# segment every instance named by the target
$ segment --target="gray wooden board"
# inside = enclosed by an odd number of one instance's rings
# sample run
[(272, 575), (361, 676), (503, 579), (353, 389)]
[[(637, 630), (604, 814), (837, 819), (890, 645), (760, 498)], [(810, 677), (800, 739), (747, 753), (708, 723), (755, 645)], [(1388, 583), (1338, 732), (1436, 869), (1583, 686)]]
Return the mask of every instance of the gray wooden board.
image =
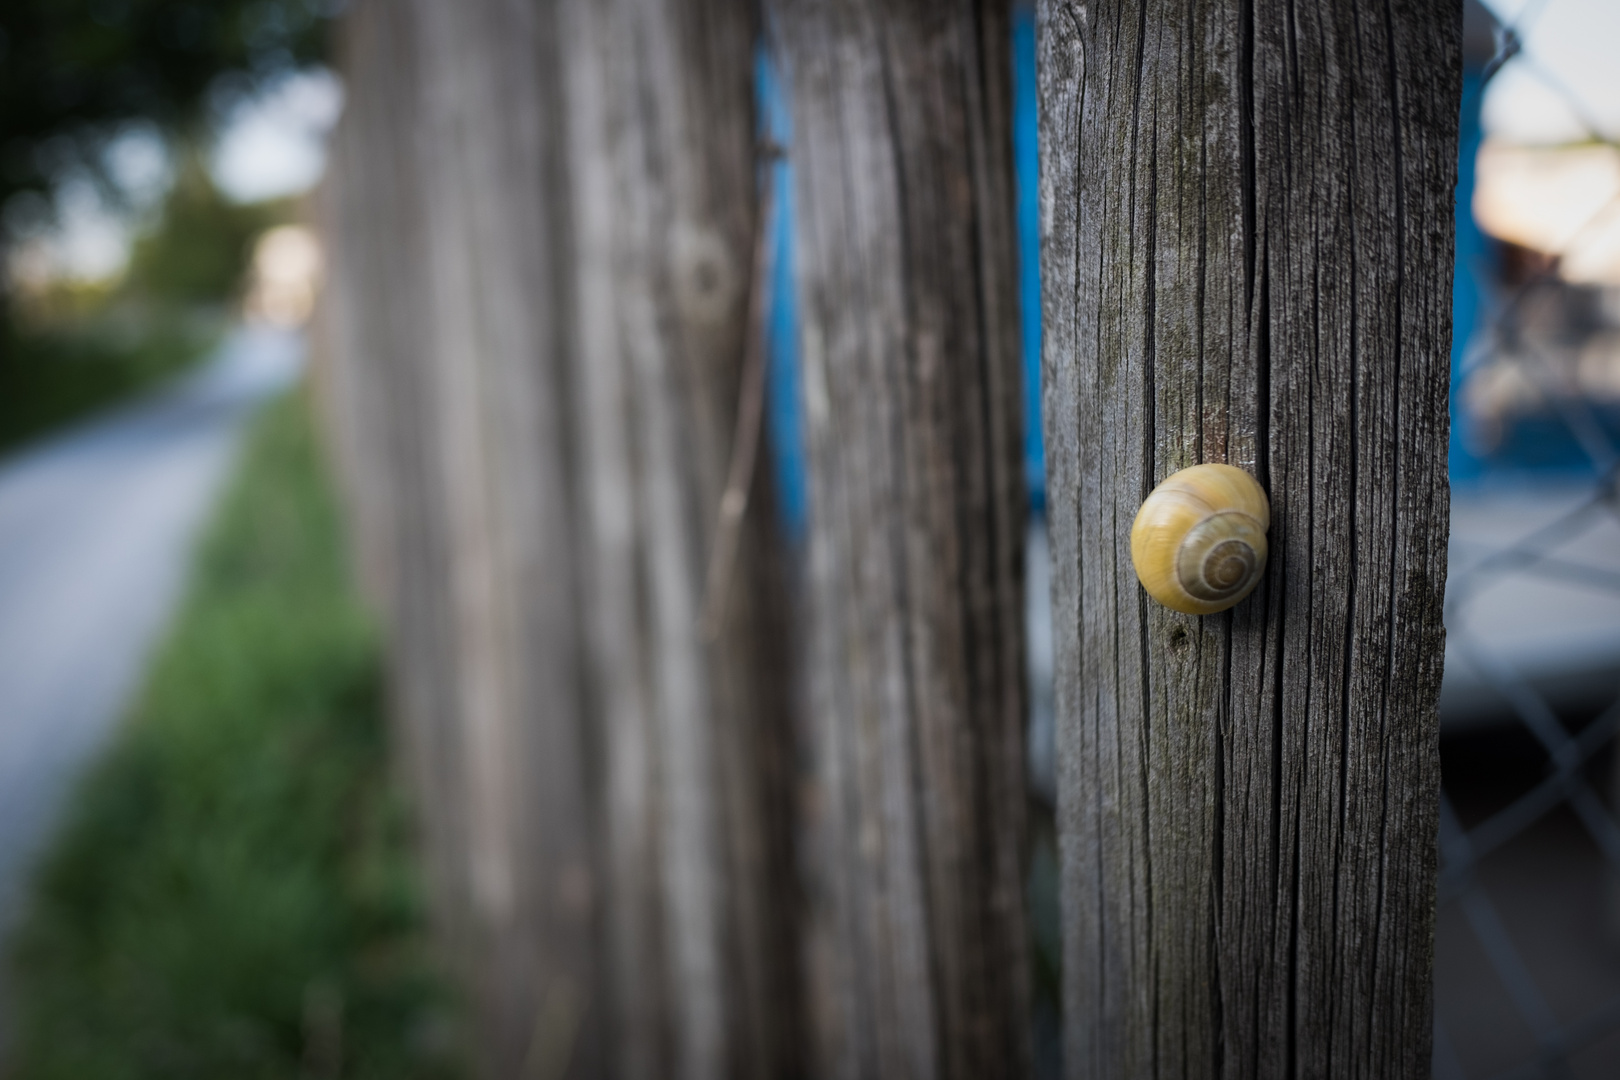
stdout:
[(328, 380), (337, 426), (354, 425), (349, 484), (362, 526), (361, 548), (377, 557), (367, 573), (390, 616), (395, 710), (416, 789), (447, 938), (472, 990), (471, 1046), (482, 1069), (494, 1075), (596, 1073), (592, 842), (575, 612), (571, 481), (566, 470), (566, 406), (559, 350), (554, 129), (557, 117), (554, 10), (548, 5), (492, 0), (451, 10), (432, 3), (362, 5), (346, 28), (343, 59), (352, 98), (338, 138), (332, 196), (339, 302), (331, 363), (352, 373)]
[(793, 110), (797, 280), (802, 317), (801, 370), (810, 478), (808, 687), (814, 779), (805, 852), (811, 891), (810, 963), (818, 1074), (851, 1077), (1016, 1076), (1028, 1069), (1028, 973), (1022, 901), (1024, 668), (1021, 608), (1023, 519), (1012, 181), (1008, 4), (910, 0), (785, 0), (775, 6), (775, 42)]
[[(1045, 410), (1052, 556), (1059, 817), (1063, 892), (1066, 1068), (1071, 1077), (1426, 1076), (1429, 1060), (1440, 678), (1447, 499), (1445, 450), (1460, 9), (1450, 4), (1144, 0), (1085, 4), (1044, 0), (1038, 9)], [(1271, 559), (1260, 589), (1231, 612), (1198, 619), (1149, 603), (1132, 573), (1126, 536), (1139, 502), (1169, 472), (1208, 460), (1251, 469), (1272, 497)]]
[(345, 22), (341, 58), (350, 97), (321, 206), (332, 244), (331, 282), (322, 311), (322, 385), (368, 588), (389, 621), (393, 709), (423, 824), (443, 937), (471, 992), (469, 1041), (481, 1072), (493, 1076), (784, 1076), (802, 1069), (790, 816), (792, 720), (780, 553), (768, 519), (768, 472), (758, 470), (717, 635), (698, 622), (739, 404), (756, 222), (753, 77), (757, 8), (743, 0), (483, 0), (455, 6), (415, 1), (360, 4)]
[(801, 1070), (794, 894), (789, 823), (793, 729), (785, 666), (790, 650), (783, 591), (772, 582), (783, 555), (772, 524), (768, 469), (754, 470), (752, 507), (725, 573), (725, 606), (711, 639), (702, 625), (707, 573), (732, 454), (750, 339), (761, 332), (749, 319), (760, 229), (752, 78), (758, 13), (748, 0), (566, 0), (562, 5), (572, 240), (571, 379), (575, 395), (588, 667), (600, 755), (607, 989), (616, 1075), (627, 1077), (791, 1076)]

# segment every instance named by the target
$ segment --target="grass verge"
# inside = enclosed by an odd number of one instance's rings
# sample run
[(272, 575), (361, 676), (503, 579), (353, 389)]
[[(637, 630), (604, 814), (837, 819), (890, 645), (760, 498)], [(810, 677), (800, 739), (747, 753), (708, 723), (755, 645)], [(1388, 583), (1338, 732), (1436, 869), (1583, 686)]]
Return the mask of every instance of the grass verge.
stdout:
[(449, 999), (433, 974), (405, 809), (389, 778), (376, 635), (353, 597), (345, 567), (337, 513), (302, 400), (272, 405), (254, 433), (237, 479), (201, 551), (190, 594), (120, 740), (83, 786), (63, 831), (40, 870), (30, 911), (13, 944), (14, 1080), (156, 1080), (342, 1077), (412, 1080), (454, 1076)]
[(0, 453), (146, 391), (198, 362), (220, 338), (218, 333), (172, 316), (145, 320), (146, 326), (115, 325), (113, 319), (86, 320), (81, 324), (40, 328), (11, 325), (0, 328), (6, 339), (0, 346)]

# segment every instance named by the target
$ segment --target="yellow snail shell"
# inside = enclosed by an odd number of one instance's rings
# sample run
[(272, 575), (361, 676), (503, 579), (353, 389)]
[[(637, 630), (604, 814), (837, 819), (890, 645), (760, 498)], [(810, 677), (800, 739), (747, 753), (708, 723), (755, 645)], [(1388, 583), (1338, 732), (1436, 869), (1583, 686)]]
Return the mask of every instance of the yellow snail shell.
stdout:
[(1269, 501), (1257, 481), (1241, 469), (1223, 464), (1201, 464), (1178, 471), (1159, 484), (1142, 504), (1131, 529), (1131, 558), (1142, 585), (1155, 600), (1176, 611), (1201, 615), (1222, 611), (1238, 603), (1254, 589), (1263, 575), (1267, 554), (1266, 532), (1269, 526)]

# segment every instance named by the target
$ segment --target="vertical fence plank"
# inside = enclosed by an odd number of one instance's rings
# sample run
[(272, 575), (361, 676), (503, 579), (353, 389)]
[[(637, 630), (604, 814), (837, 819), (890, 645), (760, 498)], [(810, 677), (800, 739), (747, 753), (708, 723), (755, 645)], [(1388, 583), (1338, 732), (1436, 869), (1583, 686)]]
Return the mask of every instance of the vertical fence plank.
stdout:
[(559, 327), (556, 38), (553, 5), (490, 0), (453, 9), (428, 2), (363, 6), (347, 31), (350, 111), (340, 134), (334, 195), (340, 293), (351, 298), (351, 338), (333, 363), (353, 365), (338, 422), (353, 422), (372, 450), (355, 461), (357, 504), (372, 502), (389, 536), (366, 547), (389, 552), (382, 578), (392, 629), (394, 689), (450, 941), (464, 967), (474, 1006), (468, 1044), (488, 1075), (597, 1075), (601, 1060), (591, 1018), (594, 1001), (593, 857), (576, 626), (573, 519)]
[[(758, 18), (749, 0), (573, 0), (564, 4), (575, 280), (573, 371), (577, 396), (593, 696), (604, 743), (604, 855), (608, 871), (608, 960), (614, 1001), (615, 1047), (625, 1077), (793, 1076), (798, 1070), (793, 868), (789, 838), (791, 728), (784, 666), (789, 650), (780, 592), (771, 582), (778, 560), (765, 469), (755, 470), (751, 503), (735, 545), (723, 545), (718, 523), (736, 438), (759, 439), (735, 424), (761, 360), (756, 246), (763, 227), (758, 206), (752, 78)], [(712, 587), (708, 566), (718, 543), (731, 554)], [(725, 605), (706, 623), (704, 610), (722, 594)]]
[(388, 615), (397, 715), (423, 817), (441, 921), (473, 995), (470, 1039), (483, 1074), (494, 1076), (791, 1076), (802, 1072), (791, 807), (794, 795), (788, 627), (767, 470), (757, 470), (720, 575), (709, 574), (733, 455), (748, 376), (761, 362), (751, 319), (759, 221), (752, 94), (758, 15), (748, 0), (483, 0), (456, 6), (416, 1), (359, 5), (345, 29), (344, 66), (350, 97), (326, 194), (333, 252), (325, 384), (368, 576)]
[(488, 999), (482, 1009), (493, 1027), (482, 1043), (504, 1068), (560, 1076), (570, 1061), (585, 1071), (589, 1056), (578, 1053), (584, 1011), (595, 991), (590, 899), (592, 854), (575, 627), (571, 479), (566, 473), (567, 402), (560, 350), (555, 169), (560, 110), (554, 76), (558, 44), (553, 6), (518, 0), (496, 0), (454, 8), (420, 0), (412, 6), (422, 37), (422, 86), (413, 147), (425, 190), (429, 329), (420, 344), (430, 355), (428, 391), (442, 429), (438, 465), (452, 607), (446, 637), (459, 671), (453, 710), (464, 778), (465, 854), (473, 921)]
[(810, 474), (809, 587), (811, 728), (817, 780), (808, 864), (813, 894), (812, 980), (821, 1069), (828, 1075), (901, 1077), (1018, 1075), (1027, 1069), (1027, 947), (1022, 909), (1023, 687), (1021, 425), (1012, 202), (1010, 36), (1005, 3), (785, 0), (777, 6), (777, 40), (793, 111), (802, 370)]
[(343, 471), (368, 581), (379, 590), (391, 632), (390, 692), (409, 779), (416, 794), (434, 896), (434, 915), (464, 978), (473, 976), (463, 875), (458, 864), (461, 794), (448, 695), (455, 674), (430, 628), (440, 625), (446, 604), (440, 520), (426, 491), (437, 427), (423, 389), (425, 356), (414, 345), (423, 327), (418, 317), (428, 290), (421, 229), (423, 196), (410, 160), (409, 123), (418, 87), (418, 34), (406, 11), (398, 5), (370, 5), (355, 13), (343, 29), (343, 58), (348, 90), (344, 121), (334, 140), (330, 173), (324, 189), (330, 210), (324, 323), (334, 335), (323, 356), (332, 367), (324, 383), (333, 426), (345, 434), (334, 443), (343, 455)]
[[(1039, 4), (1045, 404), (1053, 556), (1067, 1071), (1070, 1076), (1427, 1076), (1438, 787), (1437, 720), (1447, 519), (1446, 396), (1460, 9), (1449, 4), (1119, 0), (1095, 5), (1043, 0)], [(1227, 461), (1253, 471), (1272, 497), (1271, 560), (1261, 588), (1231, 612), (1197, 619), (1149, 603), (1132, 573), (1126, 537), (1139, 502), (1169, 472), (1200, 461)]]

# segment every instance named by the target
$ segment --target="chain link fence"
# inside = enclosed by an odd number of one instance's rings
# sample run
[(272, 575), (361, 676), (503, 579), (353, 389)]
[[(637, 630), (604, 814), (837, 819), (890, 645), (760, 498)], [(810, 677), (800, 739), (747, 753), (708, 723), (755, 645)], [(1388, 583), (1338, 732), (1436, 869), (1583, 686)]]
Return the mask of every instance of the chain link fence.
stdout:
[[(1528, 47), (1552, 6), (1578, 0), (1545, 0), (1492, 27), (1485, 51), (1475, 50), (1465, 81), (1459, 199), (1457, 335), (1453, 382), (1453, 533), (1446, 611), (1448, 634), (1446, 684), (1442, 697), (1443, 792), (1434, 1075), (1442, 1080), (1482, 1077), (1612, 1077), (1620, 1074), (1620, 823), (1614, 809), (1620, 770), (1614, 750), (1620, 717), (1620, 318), (1614, 270), (1620, 259), (1620, 146), (1559, 69)], [(1541, 100), (1558, 106), (1568, 132), (1553, 145), (1523, 145), (1480, 135), (1480, 113), (1487, 89), (1505, 78), (1534, 83)]]

